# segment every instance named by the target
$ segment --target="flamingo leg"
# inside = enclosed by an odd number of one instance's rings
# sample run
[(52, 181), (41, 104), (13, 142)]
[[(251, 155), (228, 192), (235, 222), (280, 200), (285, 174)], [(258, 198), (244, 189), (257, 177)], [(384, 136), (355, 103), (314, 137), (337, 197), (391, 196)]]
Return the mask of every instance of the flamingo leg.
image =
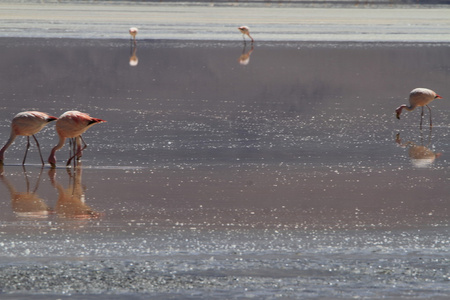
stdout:
[(69, 166), (72, 160), (75, 156), (76, 150), (76, 145), (75, 138), (69, 138), (69, 143), (70, 155), (68, 160), (66, 164), (66, 167)]
[(431, 108), (427, 105), (425, 106), (428, 108), (429, 112), (430, 128), (432, 127), (432, 121)]
[(22, 163), (23, 166), (25, 163), (28, 151), (28, 150), (30, 146), (29, 136), (27, 136), (27, 144), (26, 149)]
[[(73, 139), (75, 139), (79, 139), (83, 144), (83, 148), (77, 140), (77, 142), (73, 142), (74, 146), (74, 153), (69, 159), (66, 164), (66, 166), (69, 166), (71, 162), (75, 157), (76, 157), (78, 161), (80, 157), (81, 159), (82, 153), (82, 151), (87, 148), (87, 145), (81, 136), (81, 135), (78, 137)], [(75, 151), (75, 146), (77, 149), (76, 153)], [(74, 164), (76, 165), (75, 161), (77, 160), (74, 160)]]
[(245, 34), (242, 34), (244, 45), (246, 45), (246, 43)]
[(36, 135), (32, 135), (34, 139), (38, 149), (41, 160), (42, 165), (44, 165), (45, 164), (43, 159), (40, 147), (40, 145), (36, 137), (34, 136)]
[(424, 114), (424, 110), (422, 105), (421, 110), (422, 108), (421, 112), (420, 127), (421, 130), (422, 128), (422, 123)]

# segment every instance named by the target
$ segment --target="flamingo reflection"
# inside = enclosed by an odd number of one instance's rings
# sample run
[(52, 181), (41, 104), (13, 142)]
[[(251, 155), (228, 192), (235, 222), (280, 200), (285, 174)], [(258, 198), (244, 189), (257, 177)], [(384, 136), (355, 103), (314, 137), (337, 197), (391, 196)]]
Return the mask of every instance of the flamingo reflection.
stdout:
[(52, 185), (58, 190), (58, 198), (54, 209), (58, 216), (65, 218), (85, 219), (98, 218), (101, 213), (96, 212), (89, 206), (85, 202), (85, 188), (82, 184), (81, 178), (82, 176), (82, 169), (80, 165), (72, 171), (71, 169), (65, 169), (69, 176), (70, 182), (68, 188), (65, 189), (56, 179), (56, 169), (53, 168), (49, 170), (49, 175)]
[(431, 167), (435, 160), (437, 158), (441, 156), (441, 153), (435, 153), (429, 148), (431, 143), (431, 131), (430, 129), (429, 141), (425, 146), (423, 140), (423, 135), (421, 132), (421, 144), (419, 145), (411, 141), (403, 143), (400, 137), (399, 132), (396, 136), (396, 142), (399, 146), (404, 148), (408, 147), (408, 154), (411, 160), (412, 164), (416, 167), (420, 168), (424, 168)]
[(244, 43), (244, 47), (243, 48), (242, 53), (239, 58), (238, 60), (241, 65), (248, 65), (250, 58), (251, 53), (253, 52), (254, 48), (253, 43), (251, 47), (251, 48), (247, 53), (246, 50), (246, 43)]
[(35, 186), (33, 190), (30, 189), (30, 183), (26, 169), (23, 166), (23, 173), (25, 177), (26, 187), (26, 192), (18, 192), (12, 183), (5, 177), (3, 171), (3, 167), (1, 170), (0, 179), (4, 184), (7, 188), (10, 194), (11, 199), (11, 203), (12, 209), (16, 215), (20, 217), (31, 218), (46, 218), (52, 211), (42, 198), (37, 195), (37, 191), (41, 180), (42, 168), (40, 170)]
[(133, 44), (132, 42), (130, 45), (130, 54), (129, 65), (132, 66), (137, 66), (138, 64), (138, 58), (136, 54), (137, 50), (137, 44), (135, 40)]

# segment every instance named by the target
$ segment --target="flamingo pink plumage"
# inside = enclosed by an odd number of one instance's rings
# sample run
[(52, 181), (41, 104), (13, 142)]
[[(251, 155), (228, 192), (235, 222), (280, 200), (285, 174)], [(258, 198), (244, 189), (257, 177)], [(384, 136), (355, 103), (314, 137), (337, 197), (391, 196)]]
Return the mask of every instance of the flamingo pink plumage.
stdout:
[(423, 107), (425, 106), (428, 108), (430, 116), (430, 126), (432, 126), (431, 109), (428, 104), (435, 99), (442, 99), (442, 97), (432, 90), (425, 88), (415, 88), (410, 93), (409, 100), (410, 106), (404, 104), (396, 109), (396, 116), (399, 120), (403, 109), (410, 111), (414, 110), (417, 107), (422, 107), (421, 118), (420, 126), (422, 126), (422, 120), (424, 112), (423, 111)]
[(131, 27), (129, 30), (129, 32), (133, 39), (135, 46), (136, 44), (136, 36), (138, 32), (138, 28), (134, 27)]
[(58, 119), (45, 113), (37, 111), (27, 111), (18, 113), (12, 120), (11, 125), (11, 131), (10, 136), (7, 142), (0, 151), (0, 164), (3, 164), (4, 157), (4, 153), (11, 144), (13, 143), (17, 136), (27, 136), (27, 145), (25, 154), (22, 163), (24, 165), (26, 160), (27, 154), (30, 144), (29, 138), (31, 135), (34, 139), (38, 148), (42, 164), (44, 164), (39, 144), (35, 135), (37, 133), (43, 129), (48, 123)]
[[(67, 111), (61, 115), (58, 119), (56, 123), (56, 130), (59, 137), (59, 141), (57, 145), (53, 148), (48, 159), (48, 161), (52, 167), (56, 167), (56, 159), (55, 155), (56, 151), (63, 147), (65, 142), (66, 138), (74, 139), (77, 145), (77, 149), (72, 156), (68, 160), (66, 165), (69, 165), (72, 159), (76, 157), (80, 159), (82, 152), (87, 146), (84, 142), (81, 136), (86, 130), (95, 124), (106, 122), (105, 120), (94, 118), (85, 113), (77, 111)], [(84, 144), (85, 147), (81, 148), (81, 140)]]
[(251, 36), (249, 31), (249, 27), (247, 26), (242, 26), (238, 27), (238, 30), (243, 34), (244, 40), (245, 42), (245, 35), (246, 35), (250, 38), (252, 43), (254, 42), (254, 40)]

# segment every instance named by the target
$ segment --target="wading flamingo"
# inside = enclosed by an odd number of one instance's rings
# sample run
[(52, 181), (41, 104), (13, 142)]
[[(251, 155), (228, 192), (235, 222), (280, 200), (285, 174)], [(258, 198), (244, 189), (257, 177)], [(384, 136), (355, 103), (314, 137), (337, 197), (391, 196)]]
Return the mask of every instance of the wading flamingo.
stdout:
[(396, 109), (396, 115), (397, 119), (400, 119), (400, 115), (403, 109), (410, 111), (414, 110), (417, 107), (422, 107), (421, 115), (420, 128), (422, 125), (422, 121), (424, 113), (423, 107), (425, 106), (429, 109), (430, 128), (432, 125), (431, 108), (427, 105), (435, 99), (442, 99), (442, 97), (437, 94), (433, 91), (429, 89), (425, 88), (417, 88), (410, 91), (409, 101), (410, 105), (402, 105)]
[[(67, 111), (61, 115), (58, 119), (56, 123), (56, 130), (59, 137), (59, 141), (57, 145), (53, 148), (48, 159), (48, 161), (53, 168), (57, 167), (56, 166), (56, 159), (55, 155), (56, 151), (63, 147), (65, 142), (66, 138), (70, 138), (74, 148), (73, 154), (67, 162), (66, 167), (70, 164), (71, 160), (75, 158), (78, 159), (81, 157), (83, 151), (87, 146), (81, 136), (86, 130), (95, 124), (100, 123), (107, 122), (101, 119), (90, 117), (88, 114), (77, 111)], [(84, 145), (82, 149), (81, 145), (82, 141)]]
[(58, 119), (45, 113), (36, 111), (26, 111), (18, 113), (12, 120), (11, 125), (11, 131), (10, 136), (7, 142), (0, 151), (0, 164), (3, 164), (4, 157), (4, 153), (11, 144), (13, 143), (17, 136), (27, 136), (27, 142), (26, 151), (22, 163), (24, 166), (26, 159), (28, 150), (30, 146), (30, 136), (34, 137), (41, 159), (42, 165), (44, 165), (44, 161), (41, 153), (40, 146), (35, 135), (37, 133), (43, 129), (48, 123)]
[(129, 30), (129, 32), (133, 39), (134, 43), (136, 43), (136, 36), (138, 32), (138, 29), (135, 27), (131, 27)]
[(238, 27), (238, 30), (243, 34), (244, 42), (245, 40), (245, 35), (246, 35), (250, 38), (252, 43), (254, 42), (254, 40), (251, 36), (249, 32), (249, 27), (247, 26), (240, 26), (242, 27)]

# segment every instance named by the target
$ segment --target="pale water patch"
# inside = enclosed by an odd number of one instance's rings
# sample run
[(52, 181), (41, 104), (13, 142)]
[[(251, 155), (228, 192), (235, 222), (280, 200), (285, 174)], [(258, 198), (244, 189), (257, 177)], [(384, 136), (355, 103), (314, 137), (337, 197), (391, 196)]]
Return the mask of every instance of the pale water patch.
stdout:
[(197, 3), (179, 2), (175, 3), (141, 2), (90, 2), (76, 3), (70, 1), (61, 3), (20, 3), (0, 3), (0, 37), (80, 38), (97, 39), (129, 39), (128, 28), (139, 27), (138, 39), (212, 40), (240, 41), (242, 37), (236, 27), (247, 25), (256, 41), (363, 41), (368, 42), (377, 41), (400, 42), (450, 42), (449, 32), (450, 26), (450, 9), (446, 6), (394, 6), (348, 5), (341, 7), (330, 5), (314, 7), (297, 6), (286, 3), (274, 2), (263, 5), (234, 2), (220, 3)]

